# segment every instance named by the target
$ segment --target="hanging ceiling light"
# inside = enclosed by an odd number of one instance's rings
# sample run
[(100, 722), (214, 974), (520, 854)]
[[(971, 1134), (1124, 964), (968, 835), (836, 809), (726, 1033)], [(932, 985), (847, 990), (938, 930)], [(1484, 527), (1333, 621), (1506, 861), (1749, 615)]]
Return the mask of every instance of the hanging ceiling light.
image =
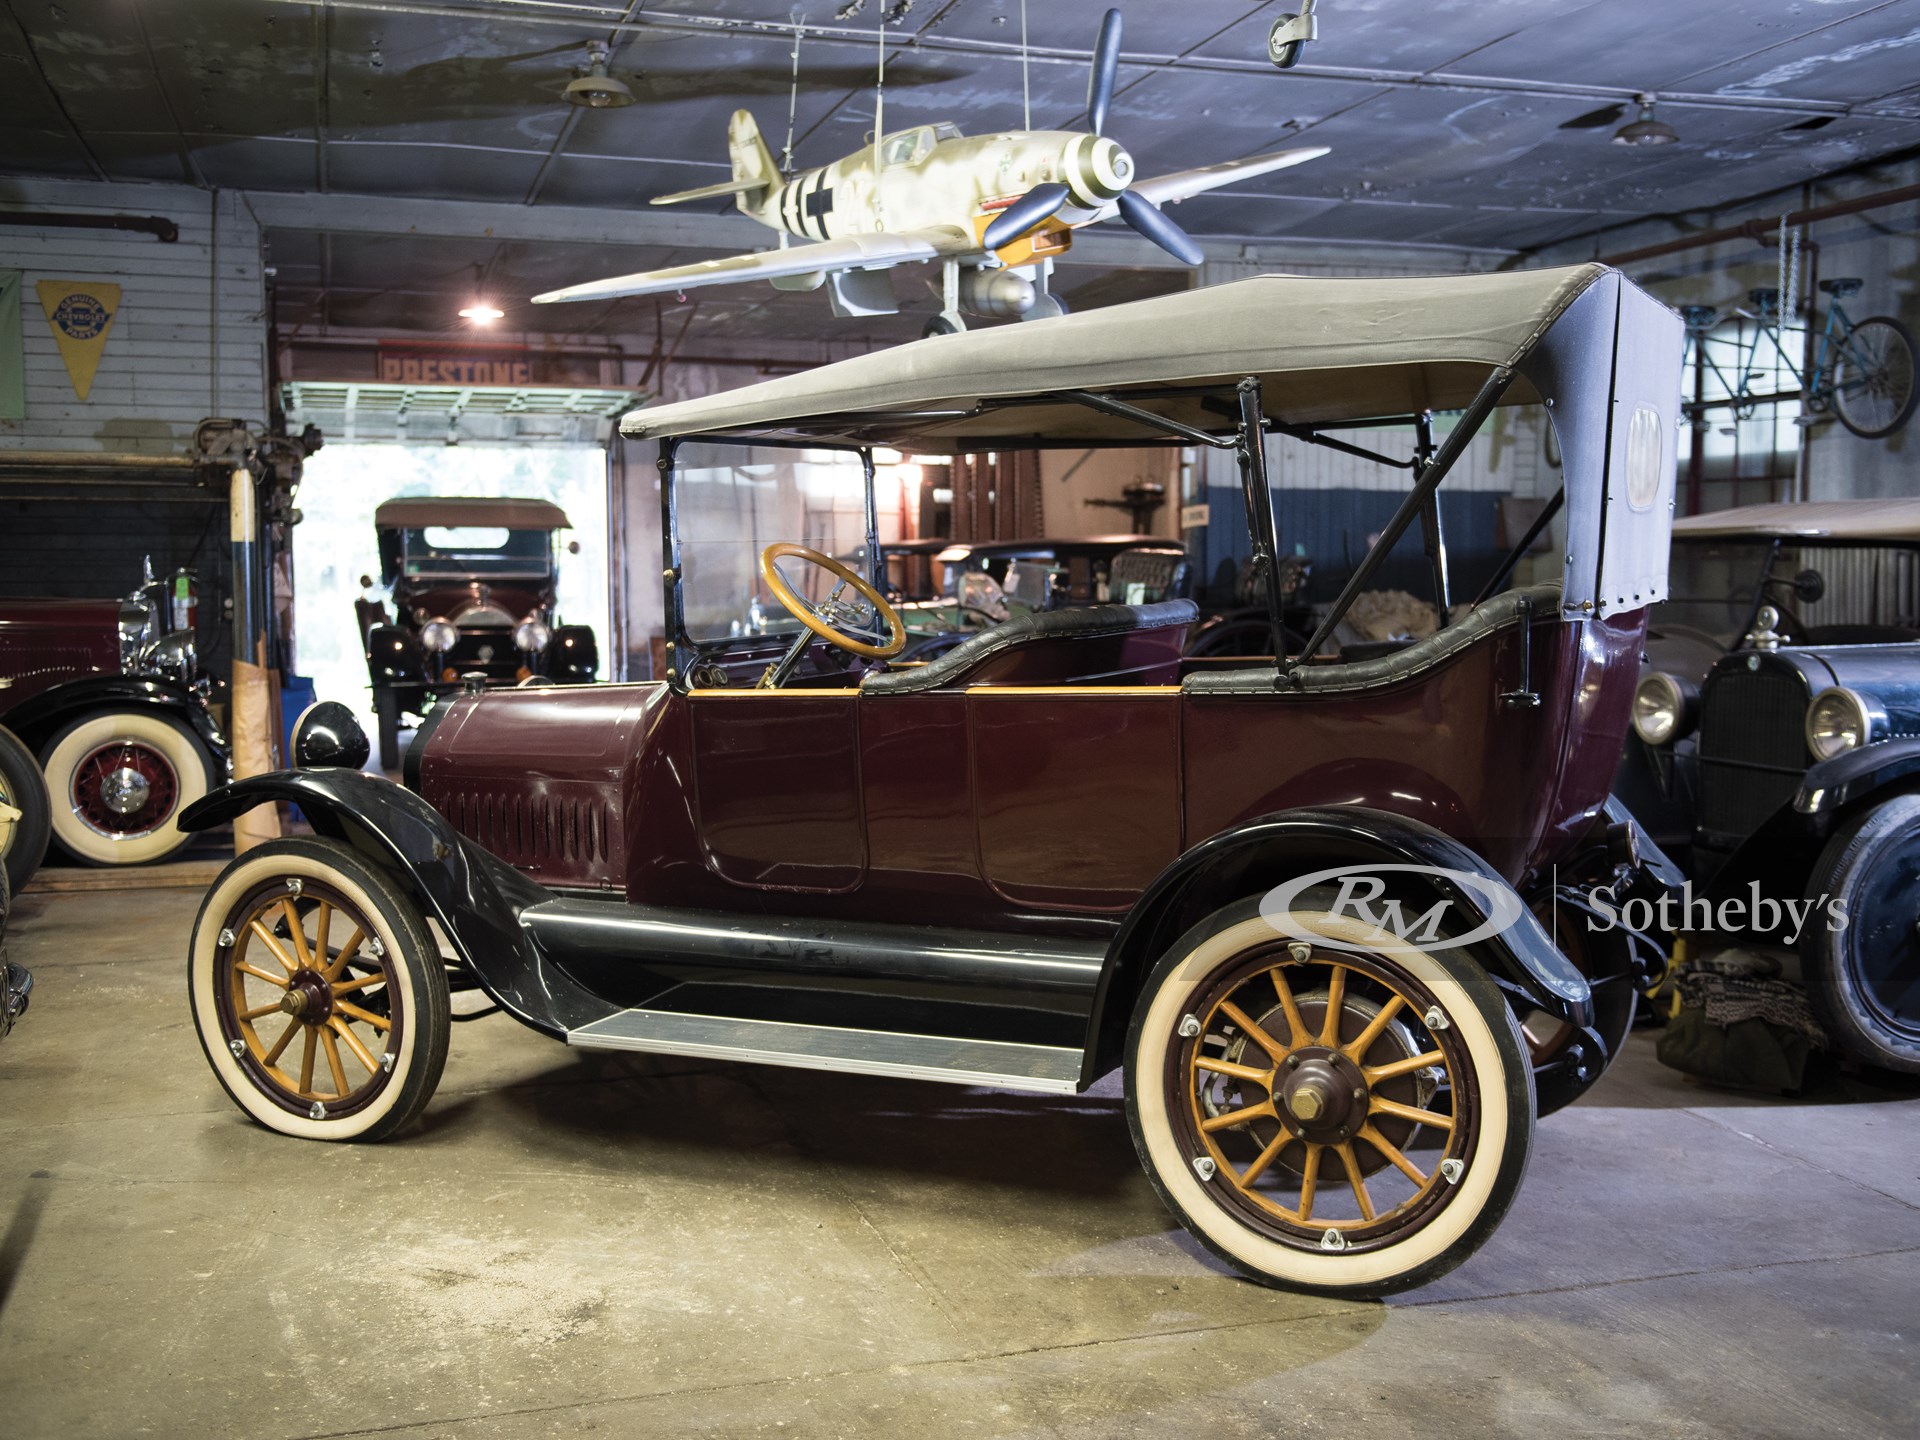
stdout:
[(484, 296), (483, 283), (484, 274), (482, 265), (475, 263), (474, 298), (457, 312), (459, 316), (478, 326), (490, 325), (504, 316), (504, 312)]
[(588, 70), (569, 82), (564, 91), (564, 97), (570, 104), (595, 109), (619, 108), (635, 103), (636, 98), (628, 86), (608, 73), (609, 51), (606, 44), (597, 41), (590, 44)]
[(1648, 93), (1635, 97), (1640, 108), (1638, 118), (1619, 129), (1613, 137), (1613, 143), (1634, 146), (1653, 146), (1677, 143), (1681, 137), (1674, 128), (1655, 116), (1655, 95)]

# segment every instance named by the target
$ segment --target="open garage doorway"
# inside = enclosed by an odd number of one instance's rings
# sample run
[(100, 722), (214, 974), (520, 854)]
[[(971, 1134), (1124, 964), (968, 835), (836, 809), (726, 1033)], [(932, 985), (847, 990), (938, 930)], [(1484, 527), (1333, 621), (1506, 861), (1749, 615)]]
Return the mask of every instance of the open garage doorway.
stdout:
[[(382, 502), (401, 497), (470, 497), (538, 499), (558, 504), (572, 523), (559, 552), (557, 612), (567, 623), (591, 626), (605, 655), (608, 632), (608, 524), (605, 450), (598, 446), (330, 444), (307, 462), (297, 502), (304, 516), (293, 538), (293, 649), (298, 673), (312, 679), (316, 696), (350, 705), (371, 737), (376, 731), (367, 665), (354, 605), (363, 596), (384, 602), (373, 512)], [(362, 590), (362, 577), (374, 580), (372, 589)]]

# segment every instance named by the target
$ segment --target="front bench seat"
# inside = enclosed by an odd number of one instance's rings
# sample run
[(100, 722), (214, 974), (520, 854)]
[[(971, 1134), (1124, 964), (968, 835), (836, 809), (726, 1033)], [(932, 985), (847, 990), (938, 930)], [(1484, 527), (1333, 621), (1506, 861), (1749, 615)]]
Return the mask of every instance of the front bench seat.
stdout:
[(973, 683), (1046, 684), (1096, 683), (1175, 684), (1186, 631), (1198, 617), (1198, 607), (1190, 600), (1174, 600), (1136, 606), (1110, 604), (1026, 613), (982, 631), (926, 665), (894, 671), (869, 673), (861, 682), (861, 693), (892, 695), (921, 693)]
[(1203, 672), (1187, 676), (1182, 690), (1195, 694), (1236, 694), (1335, 693), (1371, 689), (1421, 676), (1502, 628), (1519, 625), (1524, 615), (1531, 621), (1560, 618), (1561, 586), (1552, 583), (1503, 591), (1431, 636), (1386, 655), (1345, 663), (1304, 663), (1294, 668), (1288, 684), (1277, 684), (1278, 672), (1274, 666), (1243, 670)]

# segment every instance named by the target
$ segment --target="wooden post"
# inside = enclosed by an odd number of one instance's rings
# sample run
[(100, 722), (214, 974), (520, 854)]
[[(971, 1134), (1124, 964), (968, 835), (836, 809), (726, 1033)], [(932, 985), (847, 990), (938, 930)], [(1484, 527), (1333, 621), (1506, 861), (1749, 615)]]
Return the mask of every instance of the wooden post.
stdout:
[[(229, 723), (234, 781), (269, 772), (273, 767), (273, 705), (266, 648), (266, 599), (261, 581), (258, 548), (258, 514), (254, 478), (244, 465), (232, 472), (229, 505), (233, 598), (233, 649)], [(235, 854), (281, 835), (278, 807), (262, 806), (244, 813), (233, 821)]]

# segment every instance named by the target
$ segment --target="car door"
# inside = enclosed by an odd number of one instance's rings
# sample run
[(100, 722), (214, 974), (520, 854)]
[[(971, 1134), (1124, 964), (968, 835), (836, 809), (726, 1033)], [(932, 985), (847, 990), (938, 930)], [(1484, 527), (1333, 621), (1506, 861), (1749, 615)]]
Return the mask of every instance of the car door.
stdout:
[(858, 738), (857, 691), (849, 690), (695, 690), (690, 695), (693, 783), (699, 830), (708, 869), (731, 884), (768, 890), (830, 892), (848, 891), (860, 885), (867, 868)]
[(1055, 910), (1122, 911), (1181, 850), (1180, 699), (1177, 687), (1052, 687), (974, 686), (965, 691), (975, 830), (981, 876), (998, 896), (1014, 906)]

